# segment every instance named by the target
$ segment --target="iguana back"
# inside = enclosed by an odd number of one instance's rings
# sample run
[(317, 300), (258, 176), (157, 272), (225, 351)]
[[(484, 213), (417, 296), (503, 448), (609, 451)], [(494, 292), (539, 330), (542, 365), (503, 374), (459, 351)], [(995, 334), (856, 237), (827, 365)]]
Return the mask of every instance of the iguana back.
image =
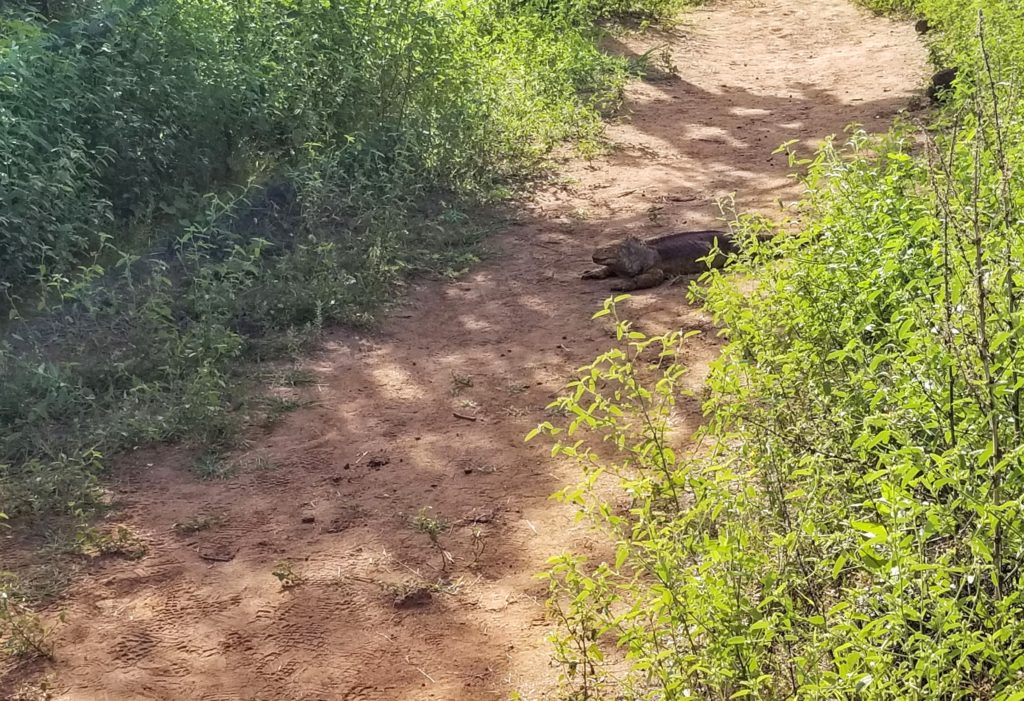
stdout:
[[(719, 230), (702, 230), (704, 231), (676, 232), (646, 239), (642, 242), (657, 251), (659, 256), (659, 267), (668, 275), (684, 275), (701, 273), (711, 267), (719, 267), (723, 265), (727, 255), (737, 250), (731, 232)], [(702, 260), (708, 256), (715, 247), (716, 242), (720, 254), (710, 261)]]
[[(711, 268), (724, 266), (728, 256), (738, 249), (730, 232), (721, 230), (703, 230), (699, 231), (678, 232), (642, 239), (631, 236), (612, 244), (598, 248), (593, 255), (593, 261), (603, 267), (583, 273), (583, 279), (601, 279), (616, 277), (623, 279), (611, 289), (622, 290), (632, 290), (655, 286), (674, 276), (699, 274)], [(712, 260), (706, 260), (716, 245), (719, 253)]]

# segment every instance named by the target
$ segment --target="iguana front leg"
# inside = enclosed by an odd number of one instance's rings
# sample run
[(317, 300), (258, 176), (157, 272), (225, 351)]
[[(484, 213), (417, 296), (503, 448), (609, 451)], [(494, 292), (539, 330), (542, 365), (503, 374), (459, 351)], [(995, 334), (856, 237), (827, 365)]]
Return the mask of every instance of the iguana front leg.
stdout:
[(601, 266), (601, 267), (589, 270), (583, 273), (581, 277), (583, 279), (596, 279), (594, 280), (606, 279), (615, 276), (615, 272), (608, 266)]
[(611, 286), (612, 291), (630, 291), (655, 287), (663, 283), (667, 277), (664, 271), (659, 268), (654, 268), (632, 278), (625, 279), (621, 283), (617, 283)]

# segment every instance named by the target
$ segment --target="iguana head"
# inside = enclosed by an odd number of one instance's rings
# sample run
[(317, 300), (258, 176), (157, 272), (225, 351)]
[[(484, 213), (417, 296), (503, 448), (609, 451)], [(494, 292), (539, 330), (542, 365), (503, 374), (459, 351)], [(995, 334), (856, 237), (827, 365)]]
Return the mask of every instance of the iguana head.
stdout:
[(609, 267), (617, 274), (624, 277), (633, 277), (640, 274), (649, 269), (660, 259), (657, 251), (635, 236), (628, 236), (622, 241), (597, 248), (592, 256), (595, 263)]

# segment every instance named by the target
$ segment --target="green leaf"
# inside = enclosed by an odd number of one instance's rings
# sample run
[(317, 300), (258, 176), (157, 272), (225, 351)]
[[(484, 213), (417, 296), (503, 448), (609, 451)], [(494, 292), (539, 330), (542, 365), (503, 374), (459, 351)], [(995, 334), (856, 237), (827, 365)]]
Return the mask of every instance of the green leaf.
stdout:
[(994, 335), (990, 345), (990, 351), (994, 353), (1010, 339), (1014, 335), (1014, 331), (1001, 331)]
[(888, 537), (887, 529), (880, 524), (862, 521), (852, 521), (851, 526), (855, 529), (866, 535), (871, 539), (883, 542), (887, 541)]
[(848, 559), (846, 553), (839, 555), (834, 564), (832, 570), (832, 578), (837, 579)]
[(978, 464), (983, 467), (987, 466), (994, 454), (994, 446), (991, 442), (980, 452), (978, 459)]
[(624, 544), (620, 544), (617, 549), (615, 563), (615, 569), (620, 570), (629, 557), (629, 548)]

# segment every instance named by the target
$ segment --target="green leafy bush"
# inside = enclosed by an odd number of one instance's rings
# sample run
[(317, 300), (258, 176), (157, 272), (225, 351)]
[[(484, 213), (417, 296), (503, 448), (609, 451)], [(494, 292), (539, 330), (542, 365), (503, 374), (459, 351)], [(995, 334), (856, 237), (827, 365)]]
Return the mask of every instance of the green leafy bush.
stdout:
[[(1024, 685), (1024, 455), (1022, 312), (1024, 237), (1020, 214), (1024, 193), (1019, 57), (1022, 20), (998, 8), (980, 17), (953, 47), (962, 75), (937, 127), (922, 134), (900, 125), (882, 139), (855, 132), (844, 145), (828, 143), (808, 166), (799, 235), (754, 218), (736, 224), (750, 242), (728, 272), (710, 271), (696, 294), (714, 314), (729, 342), (710, 373), (704, 409), (708, 419), (692, 450), (682, 451), (677, 403), (682, 395), (678, 334), (649, 339), (619, 320), (619, 345), (584, 369), (558, 406), (570, 419), (540, 428), (556, 437), (556, 452), (580, 460), (585, 481), (561, 493), (612, 536), (616, 557), (602, 564), (561, 556), (550, 570), (551, 605), (563, 624), (555, 647), (572, 698), (684, 699), (693, 698), (1020, 699)], [(601, 476), (617, 478), (621, 496), (609, 500)], [(756, 234), (779, 231), (771, 243), (759, 243)]]
[(906, 14), (917, 11), (921, 3), (920, 0), (859, 0), (859, 3), (878, 13), (899, 14)]
[[(52, 276), (68, 276), (75, 261), (109, 237), (116, 248), (137, 248), (139, 235), (150, 240), (167, 215), (177, 218), (196, 193), (239, 181), (270, 167), (288, 169), (308, 163), (309, 148), (344, 148), (346, 158), (385, 189), (398, 177), (456, 191), (484, 191), (501, 176), (520, 171), (554, 142), (571, 134), (593, 134), (598, 125), (593, 108), (614, 100), (623, 76), (621, 63), (601, 54), (592, 43), (592, 21), (631, 4), (567, 3), (554, 15), (499, 0), (481, 3), (405, 1), (328, 3), (317, 0), (220, 2), (163, 0), (107, 4), (53, 24), (12, 19), (4, 21), (0, 50), (0, 117), (6, 125), (0, 145), (9, 162), (3, 173), (5, 221), (0, 240), (0, 275), (13, 295), (34, 277), (45, 286)], [(651, 12), (668, 10), (669, 3), (642, 5)]]
[(554, 3), (368, 0), (340, 3), (317, 0), (71, 0), (67, 2), (5, 4), (0, 13), (0, 307), (11, 319), (0, 347), (0, 509), (12, 517), (43, 518), (54, 511), (77, 512), (97, 504), (96, 480), (111, 453), (154, 441), (185, 440), (215, 460), (242, 427), (264, 414), (252, 392), (252, 364), (296, 353), (326, 323), (370, 324), (413, 273), (456, 274), (472, 262), (483, 227), (470, 213), (502, 196), (561, 140), (596, 138), (602, 112), (617, 105), (626, 76), (625, 62), (597, 50), (595, 22), (632, 8), (649, 17), (676, 7), (674, 2)]

